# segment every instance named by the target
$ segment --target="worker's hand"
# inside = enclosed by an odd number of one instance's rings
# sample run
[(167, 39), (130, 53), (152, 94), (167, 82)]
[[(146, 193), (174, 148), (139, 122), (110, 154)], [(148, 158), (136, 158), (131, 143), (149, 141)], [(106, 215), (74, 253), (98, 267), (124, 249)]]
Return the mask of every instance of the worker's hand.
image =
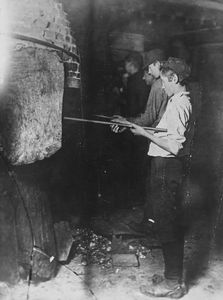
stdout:
[[(123, 123), (124, 124), (129, 123), (125, 120), (126, 121), (118, 119), (115, 119), (111, 121), (115, 122), (114, 123), (114, 125), (111, 125), (111, 128), (112, 132), (117, 133), (121, 133), (123, 132), (128, 128), (123, 126), (118, 125)], [(120, 124), (115, 124), (115, 123), (119, 123)]]
[(131, 132), (135, 135), (141, 136), (145, 136), (146, 132), (147, 131), (140, 126), (132, 123), (131, 122), (132, 127), (130, 128)]
[(127, 128), (123, 126), (118, 126), (120, 125), (116, 124), (115, 123), (124, 124), (131, 124), (131, 123), (127, 121), (124, 117), (118, 115), (114, 115), (114, 118), (110, 121), (114, 122), (114, 124), (115, 125), (111, 125), (111, 130), (115, 133), (120, 133), (126, 130)]
[(111, 128), (112, 132), (117, 133), (121, 133), (125, 131), (126, 129), (126, 127), (121, 127), (118, 125), (111, 125)]

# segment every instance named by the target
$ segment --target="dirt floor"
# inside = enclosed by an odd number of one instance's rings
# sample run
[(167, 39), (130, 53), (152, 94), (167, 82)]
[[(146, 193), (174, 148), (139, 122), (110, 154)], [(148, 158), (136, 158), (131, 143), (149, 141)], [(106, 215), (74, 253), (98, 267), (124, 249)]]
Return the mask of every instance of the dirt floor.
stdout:
[[(162, 274), (163, 268), (163, 262), (161, 250), (157, 243), (157, 248), (153, 241), (147, 241), (147, 245), (144, 238), (133, 234), (126, 235), (128, 221), (133, 217), (140, 214), (139, 210), (133, 211), (123, 211), (109, 218), (109, 222), (103, 228), (104, 232), (109, 232), (109, 226), (113, 227), (113, 236), (102, 237), (91, 230), (79, 229), (74, 229), (74, 243), (69, 260), (69, 263), (61, 267), (57, 277), (49, 281), (36, 284), (32, 283), (28, 293), (28, 287), (27, 282), (21, 281), (17, 286), (9, 287), (5, 284), (1, 282), (0, 289), (0, 300), (21, 300), (25, 299), (36, 300), (86, 300), (90, 299), (107, 300), (111, 300), (115, 299), (122, 300), (145, 300), (151, 298), (141, 294), (139, 288), (140, 286), (149, 282), (154, 273)], [(187, 233), (185, 247), (185, 278), (189, 285), (189, 293), (182, 299), (189, 300), (217, 300), (223, 299), (223, 279), (222, 275), (223, 265), (223, 256), (219, 256), (214, 249), (216, 248), (213, 242), (213, 232), (205, 215), (199, 214), (200, 218), (190, 225), (190, 231)], [(96, 219), (100, 223), (102, 219)], [(121, 232), (126, 233), (121, 236)]]

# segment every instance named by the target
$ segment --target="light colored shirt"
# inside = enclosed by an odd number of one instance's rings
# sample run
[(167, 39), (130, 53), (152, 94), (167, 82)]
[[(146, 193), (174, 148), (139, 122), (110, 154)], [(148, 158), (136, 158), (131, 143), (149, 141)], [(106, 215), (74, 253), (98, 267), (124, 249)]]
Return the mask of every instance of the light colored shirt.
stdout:
[[(192, 108), (189, 97), (188, 92), (184, 91), (176, 94), (170, 98), (167, 105), (166, 110), (157, 126), (158, 127), (167, 129), (167, 132), (162, 132), (154, 133), (155, 136), (160, 137), (167, 139), (168, 143), (170, 149), (179, 156), (189, 155), (191, 143), (193, 136), (194, 127), (192, 123)], [(165, 150), (151, 141), (148, 153), (149, 156), (173, 157), (177, 156), (166, 150)]]

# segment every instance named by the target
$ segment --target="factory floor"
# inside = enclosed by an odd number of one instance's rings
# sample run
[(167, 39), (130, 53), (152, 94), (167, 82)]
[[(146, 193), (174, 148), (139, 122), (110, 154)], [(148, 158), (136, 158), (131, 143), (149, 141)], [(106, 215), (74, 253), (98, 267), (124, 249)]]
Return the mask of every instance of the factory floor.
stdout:
[[(36, 284), (31, 284), (29, 292), (29, 298), (27, 298), (28, 287), (26, 282), (22, 281), (15, 287), (6, 289), (6, 286), (0, 286), (0, 300), (16, 300), (20, 299), (39, 300), (88, 300), (92, 299), (105, 300), (142, 300), (153, 299), (140, 293), (139, 287), (149, 281), (154, 273), (162, 274), (163, 264), (161, 249), (156, 247), (152, 248), (143, 247), (144, 252), (142, 250), (138, 258), (139, 264), (140, 265), (136, 266), (134, 260), (128, 265), (122, 266), (108, 264), (91, 263), (87, 264), (80, 260), (80, 256), (73, 256), (67, 265), (61, 267), (57, 277), (49, 281)], [(223, 279), (222, 275), (223, 261), (223, 257), (218, 255), (216, 245), (212, 242), (213, 232), (210, 222), (206, 215), (199, 213), (199, 218), (195, 218), (186, 237), (185, 250), (185, 277), (189, 285), (189, 293), (182, 299), (189, 300), (217, 300), (223, 299)], [(93, 234), (94, 240), (94, 244), (104, 243), (106, 239)], [(109, 252), (112, 245), (112, 241), (105, 244)], [(134, 258), (130, 256), (130, 261)], [(134, 238), (135, 242), (138, 239)]]
[[(129, 232), (128, 224), (133, 220), (140, 220), (140, 209), (127, 208), (127, 203), (132, 192), (126, 192), (130, 188), (122, 178), (126, 178), (125, 166), (120, 163), (120, 150), (116, 154), (112, 148), (110, 156), (108, 150), (99, 153), (107, 153), (106, 157), (88, 158), (87, 181), (91, 183), (85, 187), (89, 192), (89, 202), (84, 204), (84, 208), (88, 207), (89, 213), (84, 214), (86, 220), (92, 217), (92, 222), (88, 222), (86, 227), (77, 228), (80, 215), (83, 213), (83, 207), (72, 200), (74, 207), (64, 214), (72, 212), (76, 213), (69, 220), (72, 227), (75, 247), (71, 249), (72, 254), (65, 265), (61, 266), (57, 276), (49, 281), (38, 283), (31, 283), (29, 291), (27, 281), (21, 281), (15, 287), (10, 287), (1, 282), (0, 287), (0, 300), (88, 300), (92, 299), (105, 300), (140, 300), (153, 299), (140, 293), (140, 286), (148, 283), (154, 273), (163, 274), (163, 261), (161, 249), (153, 240)], [(223, 279), (222, 275), (223, 265), (223, 253), (216, 243), (214, 236), (213, 225), (211, 221), (209, 208), (212, 204), (212, 200), (203, 205), (205, 197), (212, 199), (209, 194), (204, 195), (203, 186), (207, 187), (208, 185), (201, 175), (205, 173), (198, 170), (199, 176), (195, 173), (190, 184), (191, 195), (194, 200), (194, 210), (188, 214), (188, 229), (185, 245), (185, 278), (189, 286), (189, 293), (182, 299), (189, 300), (217, 300), (223, 299)], [(114, 263), (112, 256), (115, 244), (119, 246), (114, 251), (119, 262)], [(90, 250), (90, 254), (86, 252), (86, 248)], [(124, 264), (125, 257), (129, 259)], [(200, 185), (196, 181), (199, 177)], [(61, 218), (61, 209), (59, 214)]]

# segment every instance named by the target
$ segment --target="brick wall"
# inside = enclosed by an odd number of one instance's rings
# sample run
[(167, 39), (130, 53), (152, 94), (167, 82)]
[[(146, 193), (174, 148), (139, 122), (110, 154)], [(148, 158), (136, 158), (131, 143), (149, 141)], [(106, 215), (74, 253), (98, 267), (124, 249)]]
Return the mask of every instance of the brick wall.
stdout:
[(20, 0), (19, 2), (15, 0), (9, 0), (8, 5), (10, 21), (10, 31), (21, 34), (29, 36), (50, 42), (54, 43), (54, 44), (67, 49), (76, 53), (77, 51), (76, 43), (75, 39), (71, 35), (70, 23), (67, 18), (67, 14), (64, 12), (62, 4), (54, 0)]

